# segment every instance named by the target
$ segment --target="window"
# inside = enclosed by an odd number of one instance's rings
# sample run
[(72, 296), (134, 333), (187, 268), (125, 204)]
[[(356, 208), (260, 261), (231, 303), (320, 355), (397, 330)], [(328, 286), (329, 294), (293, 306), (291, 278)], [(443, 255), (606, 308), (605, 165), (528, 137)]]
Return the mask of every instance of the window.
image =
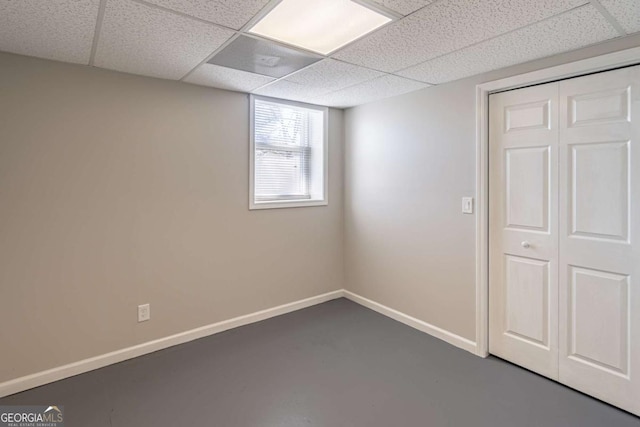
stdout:
[(327, 108), (291, 102), (251, 96), (251, 174), (250, 209), (327, 205), (326, 189), (327, 185)]

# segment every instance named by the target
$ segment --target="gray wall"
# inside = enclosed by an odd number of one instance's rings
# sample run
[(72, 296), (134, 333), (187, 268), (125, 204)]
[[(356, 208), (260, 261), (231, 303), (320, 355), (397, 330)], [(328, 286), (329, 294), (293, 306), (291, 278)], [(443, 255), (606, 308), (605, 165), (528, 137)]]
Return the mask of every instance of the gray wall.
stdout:
[(461, 214), (461, 197), (475, 195), (475, 120), (475, 86), (480, 83), (640, 45), (640, 36), (634, 36), (553, 57), (458, 81), (348, 110), (345, 115), (346, 245), (346, 287), (351, 291), (471, 340), (475, 340), (475, 216)]
[[(343, 206), (342, 184), (343, 114), (339, 109), (330, 111), (330, 205), (326, 207), (248, 211), (249, 107), (247, 95), (0, 53), (0, 340), (1, 344), (0, 382), (248, 313), (343, 288)], [(137, 324), (137, 304), (151, 302), (152, 320)]]
[[(343, 112), (330, 111), (330, 206), (324, 207), (248, 211), (248, 95), (0, 53), (0, 302), (1, 382), (270, 307), (345, 287), (359, 294), (470, 339), (475, 335), (475, 217), (460, 214), (460, 198), (475, 192), (475, 84), (638, 45), (640, 35), (348, 110), (346, 114), (346, 165), (343, 161)], [(149, 302), (152, 306), (152, 321), (136, 323), (136, 305)]]

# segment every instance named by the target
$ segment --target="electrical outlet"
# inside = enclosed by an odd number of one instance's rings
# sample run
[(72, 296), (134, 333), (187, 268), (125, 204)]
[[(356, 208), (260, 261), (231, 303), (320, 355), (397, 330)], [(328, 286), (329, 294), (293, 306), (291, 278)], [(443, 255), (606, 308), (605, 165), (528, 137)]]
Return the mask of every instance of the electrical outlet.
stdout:
[(473, 198), (469, 197), (463, 197), (462, 200), (462, 213), (467, 214), (473, 214)]
[(138, 322), (142, 322), (150, 320), (150, 304), (145, 304), (143, 305), (139, 305), (138, 308)]

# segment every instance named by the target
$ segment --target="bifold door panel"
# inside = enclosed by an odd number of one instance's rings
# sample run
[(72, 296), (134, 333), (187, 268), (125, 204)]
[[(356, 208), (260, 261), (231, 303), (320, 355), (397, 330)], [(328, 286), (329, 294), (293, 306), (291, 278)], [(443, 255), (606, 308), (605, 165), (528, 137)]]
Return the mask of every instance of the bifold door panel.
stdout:
[(640, 414), (640, 249), (640, 114), (640, 66), (490, 95), (490, 352), (632, 412)]
[(500, 284), (490, 289), (490, 352), (552, 378), (558, 379), (558, 288), (557, 217), (552, 214), (558, 207), (557, 192), (558, 121), (557, 107), (558, 89), (556, 85), (546, 85), (502, 94), (498, 97), (491, 97), (490, 131), (491, 149), (490, 183), (500, 183), (500, 191), (490, 191), (491, 230), (493, 230), (490, 253), (491, 262), (490, 283)]
[(560, 322), (560, 381), (630, 411), (640, 413), (640, 259), (640, 101), (640, 67), (633, 67), (559, 82), (560, 106), (560, 211), (560, 276), (559, 280)]

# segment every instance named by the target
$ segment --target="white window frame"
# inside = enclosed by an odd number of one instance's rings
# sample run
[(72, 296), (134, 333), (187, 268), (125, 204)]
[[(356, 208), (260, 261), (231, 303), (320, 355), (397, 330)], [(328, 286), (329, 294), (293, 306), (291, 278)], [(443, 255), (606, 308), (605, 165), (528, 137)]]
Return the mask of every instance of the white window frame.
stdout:
[[(266, 97), (254, 95), (250, 95), (250, 165), (249, 188), (249, 210), (281, 208), (289, 208), (319, 206), (324, 206), (328, 205), (328, 177), (329, 173), (328, 162), (328, 134), (329, 130), (328, 121), (329, 109), (326, 107), (292, 101)], [(254, 132), (255, 122), (254, 118), (255, 108), (255, 100), (262, 100), (274, 103), (316, 110), (323, 113), (322, 168), (322, 177), (317, 178), (322, 186), (321, 196), (308, 199), (297, 199), (291, 200), (289, 199), (261, 201), (256, 201), (255, 196), (255, 143)]]

